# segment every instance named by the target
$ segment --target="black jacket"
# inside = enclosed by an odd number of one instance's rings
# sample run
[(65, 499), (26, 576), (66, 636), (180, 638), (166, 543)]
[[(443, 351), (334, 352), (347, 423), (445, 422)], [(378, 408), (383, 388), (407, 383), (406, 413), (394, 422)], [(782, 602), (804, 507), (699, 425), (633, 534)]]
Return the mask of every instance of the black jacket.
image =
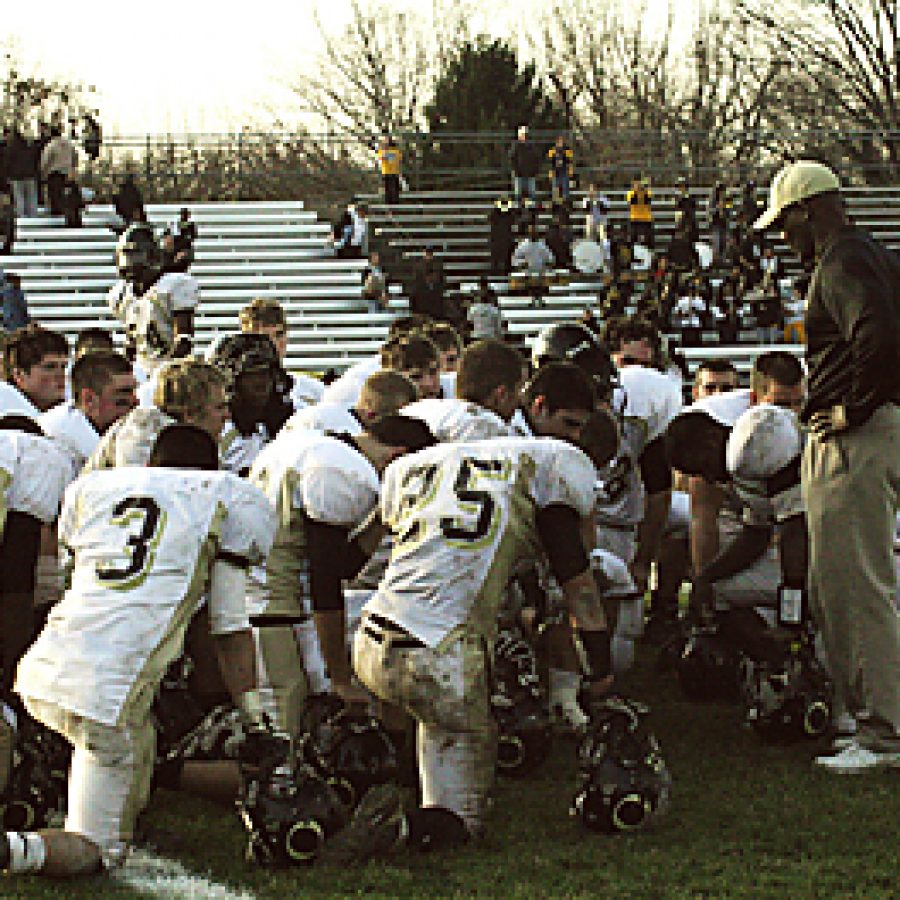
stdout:
[(510, 158), (513, 174), (519, 177), (535, 178), (539, 173), (542, 160), (542, 156), (537, 145), (530, 141), (522, 141), (516, 140), (510, 150)]
[(812, 276), (807, 296), (806, 328), (809, 377), (808, 396), (800, 417), (804, 422), (817, 412), (842, 403), (846, 408), (850, 425), (863, 424), (878, 407), (888, 402), (900, 403), (900, 259), (866, 233), (851, 226), (837, 235), (821, 254)]

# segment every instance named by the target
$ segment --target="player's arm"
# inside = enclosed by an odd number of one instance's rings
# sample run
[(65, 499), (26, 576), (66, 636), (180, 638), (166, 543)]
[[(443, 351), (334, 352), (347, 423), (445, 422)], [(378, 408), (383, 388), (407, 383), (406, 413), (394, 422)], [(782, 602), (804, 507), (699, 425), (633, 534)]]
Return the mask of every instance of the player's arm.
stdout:
[(379, 525), (373, 523), (365, 527), (359, 535), (352, 537), (350, 528), (304, 517), (308, 554), (313, 615), (322, 656), (334, 691), (347, 702), (362, 700), (364, 695), (352, 683), (352, 671), (346, 647), (346, 615), (341, 580), (352, 578), (360, 571), (380, 540)]
[(172, 356), (178, 358), (188, 356), (192, 352), (194, 329), (194, 309), (183, 309), (175, 311), (173, 318), (173, 336), (174, 346)]
[(583, 537), (585, 522), (574, 508), (561, 504), (553, 504), (536, 510), (536, 526), (552, 572), (562, 589), (564, 601), (569, 612), (582, 652), (582, 662), (586, 680), (590, 683), (592, 692), (603, 694), (611, 684), (610, 637), (601, 599), (597, 591)]
[(651, 564), (657, 554), (662, 536), (668, 519), (671, 506), (672, 470), (666, 457), (664, 438), (660, 437), (648, 443), (639, 460), (641, 476), (646, 490), (644, 505), (644, 517), (638, 528), (636, 554), (631, 570), (639, 589), (646, 589)]
[(691, 511), (690, 534), (690, 547), (692, 570), (695, 574), (701, 572), (705, 566), (718, 555), (719, 545), (718, 518), (724, 501), (724, 495), (719, 487), (701, 476), (691, 476), (689, 482), (689, 492)]

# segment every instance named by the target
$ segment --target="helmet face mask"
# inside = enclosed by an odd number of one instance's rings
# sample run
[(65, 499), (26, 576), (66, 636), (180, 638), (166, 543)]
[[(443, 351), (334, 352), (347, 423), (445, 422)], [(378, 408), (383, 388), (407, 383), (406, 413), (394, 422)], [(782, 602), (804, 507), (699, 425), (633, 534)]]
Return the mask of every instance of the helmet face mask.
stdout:
[(130, 226), (122, 235), (117, 244), (115, 258), (117, 271), (120, 277), (131, 283), (148, 286), (158, 277), (162, 258), (160, 248), (156, 240), (152, 227), (145, 223)]

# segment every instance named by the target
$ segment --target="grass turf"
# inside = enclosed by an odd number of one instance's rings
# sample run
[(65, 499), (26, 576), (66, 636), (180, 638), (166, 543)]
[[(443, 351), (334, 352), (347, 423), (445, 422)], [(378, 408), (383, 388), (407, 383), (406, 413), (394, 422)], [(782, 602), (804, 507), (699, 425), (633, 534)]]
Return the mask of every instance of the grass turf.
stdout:
[[(501, 780), (483, 844), (442, 856), (401, 857), (348, 871), (317, 868), (271, 871), (252, 868), (243, 862), (244, 833), (234, 813), (201, 801), (165, 792), (155, 796), (147, 816), (150, 828), (163, 838), (160, 854), (177, 858), (190, 870), (260, 898), (365, 895), (375, 897), (746, 897), (897, 897), (900, 891), (897, 851), (900, 835), (900, 783), (898, 771), (866, 776), (834, 776), (815, 771), (810, 760), (823, 744), (768, 746), (740, 726), (737, 708), (725, 705), (699, 705), (685, 702), (671, 676), (655, 676), (648, 650), (625, 686), (627, 693), (653, 704), (652, 722), (675, 780), (671, 809), (651, 830), (631, 836), (602, 837), (588, 833), (566, 815), (574, 784), (574, 741), (559, 738), (549, 761), (527, 780)], [(34, 878), (0, 879), (0, 897), (79, 898), (143, 896), (103, 878), (56, 883)]]

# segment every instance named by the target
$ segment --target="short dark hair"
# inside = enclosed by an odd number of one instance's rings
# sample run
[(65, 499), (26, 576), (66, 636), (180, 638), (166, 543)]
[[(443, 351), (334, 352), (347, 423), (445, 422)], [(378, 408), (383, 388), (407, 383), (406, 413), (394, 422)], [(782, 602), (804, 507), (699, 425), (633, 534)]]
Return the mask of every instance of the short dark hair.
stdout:
[(765, 388), (765, 382), (774, 382), (785, 387), (792, 387), (798, 385), (804, 377), (803, 367), (799, 359), (793, 354), (784, 350), (774, 350), (761, 353), (754, 361), (751, 373), (751, 388), (757, 393), (761, 393)]
[[(702, 476), (713, 480), (725, 477), (725, 449), (730, 429), (702, 410), (690, 410), (677, 415), (669, 425), (665, 434), (665, 446), (668, 462), (672, 468), (689, 475)], [(714, 460), (715, 472), (709, 469), (710, 460)]]
[(443, 352), (455, 348), (459, 351), (462, 347), (462, 341), (457, 331), (450, 323), (442, 321), (430, 321), (423, 328), (423, 333), (434, 342), (439, 351)]
[(89, 389), (99, 394), (109, 382), (113, 375), (129, 374), (133, 372), (132, 364), (122, 355), (113, 351), (99, 350), (86, 353), (76, 359), (72, 366), (71, 373), (72, 394), (75, 400), (79, 399), (82, 390)]
[(548, 412), (552, 413), (560, 409), (568, 409), (592, 411), (596, 407), (597, 398), (593, 383), (589, 376), (575, 363), (556, 361), (542, 365), (524, 391), (524, 399), (529, 406), (537, 397), (544, 397)]
[(75, 343), (74, 352), (77, 357), (88, 350), (101, 349), (110, 351), (114, 349), (114, 343), (112, 334), (107, 328), (92, 326), (84, 328), (79, 332)]
[(382, 368), (403, 371), (425, 367), (433, 364), (437, 365), (439, 358), (437, 347), (431, 339), (423, 334), (414, 333), (401, 338), (389, 340), (382, 347), (380, 356)]
[(392, 321), (389, 326), (388, 340), (407, 335), (421, 329), (426, 322), (430, 321), (429, 317), (419, 314), (410, 314), (403, 316), (399, 316)]
[(604, 341), (612, 353), (618, 351), (624, 343), (645, 340), (653, 347), (655, 352), (659, 351), (661, 344), (660, 332), (648, 319), (639, 315), (624, 317), (614, 317), (609, 320), (604, 331)]
[(456, 396), (460, 399), (482, 404), (487, 400), (497, 387), (503, 386), (513, 389), (521, 382), (524, 362), (522, 355), (517, 349), (499, 340), (487, 339), (473, 342), (462, 353), (456, 379)]
[(148, 465), (154, 467), (206, 470), (210, 471), (217, 470), (219, 466), (218, 448), (214, 440), (206, 431), (193, 425), (171, 424), (163, 428), (157, 437), (151, 452)]
[(20, 369), (27, 373), (35, 365), (39, 364), (45, 356), (52, 354), (68, 356), (69, 350), (67, 339), (64, 335), (45, 328), (35, 323), (31, 323), (8, 337), (4, 345), (4, 362), (6, 379), (11, 380), (13, 369)]
[(389, 446), (404, 447), (409, 452), (414, 452), (435, 445), (437, 441), (428, 426), (423, 420), (410, 416), (399, 414), (391, 414), (382, 417), (367, 425), (365, 431), (381, 443)]
[(734, 374), (736, 381), (740, 377), (736, 367), (730, 360), (722, 358), (708, 358), (701, 361), (696, 368), (694, 381), (695, 385), (699, 385), (701, 372), (705, 371), (718, 374)]

